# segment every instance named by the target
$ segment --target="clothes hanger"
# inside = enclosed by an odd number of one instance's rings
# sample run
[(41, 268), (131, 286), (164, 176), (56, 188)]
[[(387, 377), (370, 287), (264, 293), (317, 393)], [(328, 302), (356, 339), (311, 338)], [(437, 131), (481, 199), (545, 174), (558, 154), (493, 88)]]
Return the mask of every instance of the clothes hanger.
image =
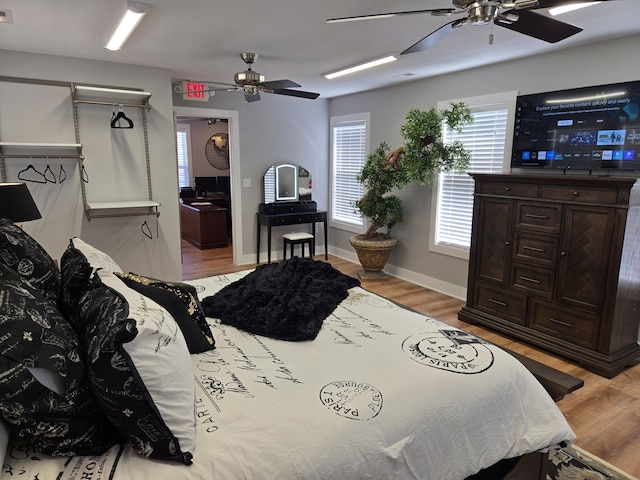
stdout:
[(18, 172), (18, 179), (25, 181), (36, 183), (46, 184), (47, 180), (44, 174), (35, 168), (31, 162), (26, 168)]
[(149, 226), (147, 222), (146, 217), (145, 219), (141, 226), (141, 230), (142, 232), (147, 238), (152, 239), (153, 239), (153, 235)]
[[(127, 117), (124, 113), (122, 105), (119, 105), (119, 110), (116, 115), (115, 108), (115, 104), (112, 113), (111, 124), (111, 128), (118, 129), (130, 129), (134, 128), (133, 121)], [(120, 126), (120, 120), (123, 120), (127, 122), (127, 126)]]
[(62, 163), (60, 163), (60, 167), (58, 175), (58, 181), (60, 184), (64, 182), (66, 179), (67, 175)]
[(56, 177), (54, 173), (51, 168), (49, 163), (48, 162), (46, 168), (43, 174), (43, 175), (45, 179), (48, 183), (57, 183)]
[(89, 183), (89, 179), (88, 174), (84, 165), (83, 163), (81, 166), (81, 180), (85, 183)]

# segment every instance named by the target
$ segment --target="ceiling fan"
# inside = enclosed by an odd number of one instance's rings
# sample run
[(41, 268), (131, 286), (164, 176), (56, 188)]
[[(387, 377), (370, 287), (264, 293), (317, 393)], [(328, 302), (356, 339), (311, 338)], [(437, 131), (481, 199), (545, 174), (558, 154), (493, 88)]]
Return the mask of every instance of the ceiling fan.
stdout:
[(434, 16), (446, 16), (465, 13), (464, 17), (452, 21), (444, 25), (400, 53), (407, 54), (425, 50), (460, 27), (467, 25), (485, 25), (492, 22), (496, 25), (551, 43), (556, 43), (582, 31), (582, 28), (556, 20), (552, 18), (534, 11), (535, 9), (553, 7), (574, 3), (591, 3), (595, 0), (458, 0), (451, 0), (454, 8), (440, 8), (395, 12), (328, 19), (327, 23), (345, 22), (408, 15), (429, 13)]
[[(226, 91), (234, 91), (243, 90), (246, 102), (254, 102), (260, 100), (260, 92), (277, 94), (309, 99), (315, 99), (321, 94), (317, 93), (291, 89), (300, 87), (302, 86), (290, 80), (285, 79), (272, 81), (265, 81), (265, 76), (253, 70), (252, 65), (258, 58), (258, 54), (246, 52), (240, 55), (242, 59), (247, 65), (247, 69), (234, 75), (234, 84), (229, 84), (213, 82), (217, 85), (227, 85)], [(215, 88), (211, 90), (223, 90)]]

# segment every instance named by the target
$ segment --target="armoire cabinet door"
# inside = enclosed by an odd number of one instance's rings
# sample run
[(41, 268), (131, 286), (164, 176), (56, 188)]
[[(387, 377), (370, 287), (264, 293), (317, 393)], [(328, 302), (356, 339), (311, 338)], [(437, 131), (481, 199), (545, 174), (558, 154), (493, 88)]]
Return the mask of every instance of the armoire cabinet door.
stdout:
[(489, 198), (483, 198), (477, 205), (479, 212), (478, 224), (481, 230), (476, 237), (483, 240), (477, 244), (477, 263), (476, 274), (478, 278), (503, 285), (507, 285), (509, 280), (512, 230), (514, 205), (513, 200), (509, 199)]
[(557, 300), (578, 307), (597, 311), (601, 311), (606, 291), (607, 274), (615, 214), (615, 210), (611, 208), (574, 205), (565, 205), (565, 219), (561, 241), (560, 252), (559, 277), (557, 285)]

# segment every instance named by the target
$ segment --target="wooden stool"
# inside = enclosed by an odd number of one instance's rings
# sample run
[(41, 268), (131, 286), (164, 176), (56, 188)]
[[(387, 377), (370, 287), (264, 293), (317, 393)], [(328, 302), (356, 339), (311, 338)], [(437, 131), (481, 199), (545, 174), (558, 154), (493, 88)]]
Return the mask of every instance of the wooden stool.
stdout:
[(315, 238), (312, 234), (301, 232), (294, 233), (283, 234), (283, 260), (286, 260), (287, 245), (290, 245), (290, 253), (292, 258), (294, 255), (294, 246), (300, 243), (302, 251), (301, 257), (305, 257), (305, 244), (308, 244), (309, 248), (309, 254), (312, 258), (314, 247), (314, 238)]

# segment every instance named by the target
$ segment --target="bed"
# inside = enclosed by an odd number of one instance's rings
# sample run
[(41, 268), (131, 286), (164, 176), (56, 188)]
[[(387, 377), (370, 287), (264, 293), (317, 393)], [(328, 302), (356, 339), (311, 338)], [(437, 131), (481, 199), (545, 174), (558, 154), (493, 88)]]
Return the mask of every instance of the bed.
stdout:
[[(462, 480), (502, 460), (572, 443), (576, 437), (552, 399), (523, 365), (501, 349), (470, 334), (397, 305), (358, 286), (347, 287), (342, 298), (305, 339), (286, 339), (213, 317), (206, 317), (210, 348), (204, 344), (197, 354), (168, 318), (169, 308), (160, 308), (128, 283), (110, 257), (76, 239), (69, 242), (76, 261), (62, 258), (62, 287), (68, 301), (74, 289), (84, 288), (82, 282), (63, 280), (69, 270), (83, 271), (83, 281), (102, 286), (101, 294), (88, 299), (95, 309), (107, 291), (119, 289), (118, 302), (127, 301), (126, 318), (135, 320), (138, 334), (121, 342), (126, 360), (136, 369), (132, 378), (145, 382), (142, 402), (151, 403), (170, 431), (171, 442), (164, 456), (131, 434), (102, 452), (73, 456), (43, 454), (24, 442), (9, 441), (0, 480), (19, 478), (36, 480), (225, 479), (417, 479)], [(185, 282), (202, 303), (244, 284), (258, 272), (270, 272), (265, 268)], [(99, 349), (111, 341), (112, 323), (97, 348), (85, 340), (86, 364), (94, 396), (99, 399), (102, 411), (108, 411), (115, 397), (108, 397), (117, 388), (96, 381)], [(129, 409), (130, 421), (119, 420), (120, 411), (108, 415), (109, 423), (125, 429), (146, 422), (134, 420), (137, 406)], [(147, 359), (132, 348), (142, 337), (153, 338), (153, 352)], [(158, 351), (175, 347), (180, 357), (157, 358)], [(164, 320), (145, 331), (153, 308)], [(161, 439), (160, 428), (145, 429)], [(171, 333), (159, 335), (161, 322)], [(72, 326), (80, 318), (70, 314)], [(104, 335), (95, 330), (92, 339)]]

